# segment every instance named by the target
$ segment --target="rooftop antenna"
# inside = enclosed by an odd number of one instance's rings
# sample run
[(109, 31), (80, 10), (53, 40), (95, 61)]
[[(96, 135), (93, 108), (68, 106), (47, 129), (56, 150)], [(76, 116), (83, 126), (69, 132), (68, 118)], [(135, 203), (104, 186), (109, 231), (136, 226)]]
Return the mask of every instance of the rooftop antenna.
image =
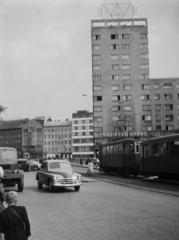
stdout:
[(106, 20), (109, 19), (115, 20), (126, 19), (131, 19), (133, 17), (134, 13), (134, 9), (131, 3), (127, 0), (106, 0), (102, 6), (101, 9), (101, 14), (102, 18)]

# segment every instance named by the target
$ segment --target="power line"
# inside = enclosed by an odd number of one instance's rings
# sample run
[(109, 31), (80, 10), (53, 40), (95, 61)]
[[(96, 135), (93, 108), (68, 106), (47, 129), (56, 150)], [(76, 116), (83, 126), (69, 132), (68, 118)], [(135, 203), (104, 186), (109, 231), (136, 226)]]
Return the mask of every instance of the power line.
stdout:
[(84, 94), (83, 91), (77, 80), (70, 67), (68, 63), (62, 53), (59, 47), (50, 31), (41, 14), (33, 0), (32, 1), (32, 2), (41, 19), (45, 26), (48, 32), (57, 48), (61, 55), (68, 68), (70, 72), (77, 84), (80, 89), (80, 90), (84, 96)]

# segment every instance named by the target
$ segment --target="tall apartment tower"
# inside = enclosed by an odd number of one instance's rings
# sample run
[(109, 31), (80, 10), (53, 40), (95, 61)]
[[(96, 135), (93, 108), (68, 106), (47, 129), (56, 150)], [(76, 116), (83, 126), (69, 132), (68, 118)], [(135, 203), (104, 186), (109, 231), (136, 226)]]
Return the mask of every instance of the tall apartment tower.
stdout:
[(149, 60), (148, 37), (148, 33), (147, 18), (141, 18), (139, 19), (107, 20), (92, 20), (91, 23), (92, 51), (92, 68), (93, 90), (93, 103), (94, 125), (94, 130), (95, 146), (102, 142), (106, 141), (106, 136), (110, 133), (114, 133), (119, 127), (125, 131), (141, 131), (142, 127), (141, 110), (142, 112), (141, 83), (149, 82)]

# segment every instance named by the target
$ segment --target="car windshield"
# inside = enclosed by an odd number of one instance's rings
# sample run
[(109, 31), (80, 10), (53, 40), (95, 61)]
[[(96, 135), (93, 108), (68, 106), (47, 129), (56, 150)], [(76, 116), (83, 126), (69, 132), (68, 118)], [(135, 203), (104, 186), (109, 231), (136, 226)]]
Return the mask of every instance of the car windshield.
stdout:
[(64, 169), (71, 168), (70, 164), (67, 162), (53, 162), (49, 164), (49, 169)]

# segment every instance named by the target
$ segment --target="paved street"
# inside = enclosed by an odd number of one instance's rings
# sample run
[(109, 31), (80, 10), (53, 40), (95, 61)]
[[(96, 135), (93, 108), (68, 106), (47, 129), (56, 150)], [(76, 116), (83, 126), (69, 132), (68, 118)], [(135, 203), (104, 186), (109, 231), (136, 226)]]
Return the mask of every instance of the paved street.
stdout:
[(25, 188), (23, 193), (19, 193), (18, 201), (18, 205), (25, 205), (27, 209), (30, 218), (32, 235), (31, 240), (43, 240), (41, 239), (55, 240), (59, 239), (66, 240), (98, 240), (102, 239), (111, 240), (160, 240), (177, 240), (179, 235), (179, 197), (151, 191), (118, 185), (113, 183), (95, 180), (85, 177), (83, 184), (79, 192), (75, 192), (73, 188), (70, 189), (60, 190), (50, 193), (46, 186), (42, 190), (38, 190), (35, 178), (35, 172), (27, 172), (25, 175)]

